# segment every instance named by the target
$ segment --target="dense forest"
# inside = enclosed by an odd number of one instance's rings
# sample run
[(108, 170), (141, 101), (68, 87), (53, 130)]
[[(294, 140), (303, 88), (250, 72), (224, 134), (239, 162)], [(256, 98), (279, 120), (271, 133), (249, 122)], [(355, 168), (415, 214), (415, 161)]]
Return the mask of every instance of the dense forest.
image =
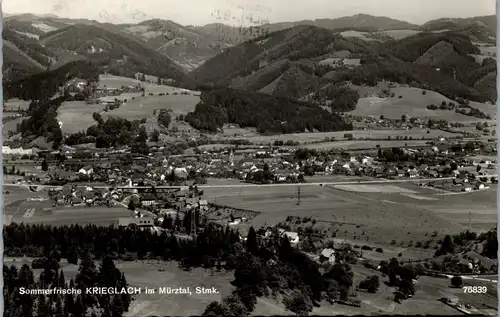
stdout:
[(339, 84), (335, 85), (329, 85), (319, 90), (312, 96), (315, 101), (322, 102), (329, 101), (329, 105), (334, 112), (344, 112), (353, 111), (356, 107), (358, 101), (360, 97), (358, 92), (347, 85)]
[(319, 130), (318, 131), (352, 130), (352, 126), (346, 123), (338, 116), (310, 103), (272, 96), (264, 94), (230, 89), (219, 89), (221, 90), (206, 91), (201, 94), (201, 101), (196, 107), (195, 111), (187, 114), (185, 120), (197, 129), (215, 132), (226, 123), (234, 123), (244, 127), (255, 127), (261, 133), (289, 133)]
[(38, 101), (32, 101), (29, 106), (28, 113), (29, 118), (22, 121), (18, 127), (18, 131), (27, 142), (42, 135), (49, 142), (53, 141), (53, 148), (55, 149), (61, 145), (62, 139), (62, 132), (57, 119), (57, 110), (62, 103), (67, 100), (65, 96), (61, 96), (56, 98)]
[(4, 83), (4, 100), (7, 100), (11, 98), (18, 98), (24, 100), (42, 100), (51, 98), (66, 82), (74, 78), (78, 78), (89, 81), (94, 82), (98, 81), (99, 70), (96, 66), (89, 62), (83, 61), (73, 61), (59, 68), (45, 72), (33, 75), (15, 82)]

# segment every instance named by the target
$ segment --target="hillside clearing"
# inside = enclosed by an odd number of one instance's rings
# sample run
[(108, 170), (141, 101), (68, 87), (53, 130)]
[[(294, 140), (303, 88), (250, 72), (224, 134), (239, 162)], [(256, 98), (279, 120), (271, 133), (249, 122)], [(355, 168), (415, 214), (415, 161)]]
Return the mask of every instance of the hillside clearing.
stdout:
[[(438, 93), (426, 90), (425, 96), (422, 89), (409, 87), (400, 87), (390, 89), (396, 96), (386, 98), (372, 97), (360, 98), (355, 110), (348, 113), (353, 115), (379, 117), (382, 115), (387, 118), (394, 119), (399, 119), (405, 114), (412, 118), (429, 118), (444, 119), (450, 121), (464, 122), (477, 121), (481, 121), (481, 119), (460, 114), (454, 111), (444, 110), (430, 110), (426, 108), (429, 105), (433, 104), (439, 107), (444, 100), (448, 105), (450, 102), (457, 103)], [(488, 109), (491, 113), (495, 106), (489, 107), (485, 104), (477, 103), (471, 103), (471, 107), (476, 107), (480, 109)]]
[(406, 29), (408, 30), (388, 30), (384, 31), (385, 35), (386, 35), (396, 40), (400, 40), (405, 38), (408, 37), (421, 33), (421, 31)]
[(132, 120), (152, 117), (154, 110), (161, 109), (171, 109), (176, 115), (185, 114), (194, 110), (196, 105), (200, 100), (198, 96), (188, 95), (179, 95), (150, 96), (140, 97), (123, 104), (118, 108), (103, 114), (103, 117), (115, 116), (127, 119), (128, 120)]
[(7, 101), (3, 104), (3, 110), (6, 111), (10, 110), (11, 111), (15, 111), (19, 109), (21, 110), (25, 110), (29, 108), (30, 101), (21, 100), (16, 98), (14, 98)]
[[(143, 82), (134, 78), (125, 77), (106, 74), (100, 74), (99, 77), (99, 87), (101, 88), (105, 87), (110, 88), (120, 88), (123, 86), (135, 86), (139, 85), (145, 88), (145, 94), (154, 93), (154, 94), (163, 93), (167, 93), (171, 94), (176, 92), (178, 93), (186, 91), (192, 94), (198, 94), (198, 92), (191, 91), (184, 89), (173, 87), (166, 85), (158, 85), (155, 83)], [(155, 76), (145, 75), (146, 79), (154, 82), (158, 79)]]
[(89, 126), (96, 124), (96, 123), (92, 116), (95, 111), (99, 113), (103, 110), (105, 106), (100, 104), (87, 104), (83, 101), (73, 101), (69, 102), (65, 102), (59, 107), (58, 112), (57, 120), (62, 123), (61, 131), (65, 134), (71, 134), (79, 132), (86, 131)]

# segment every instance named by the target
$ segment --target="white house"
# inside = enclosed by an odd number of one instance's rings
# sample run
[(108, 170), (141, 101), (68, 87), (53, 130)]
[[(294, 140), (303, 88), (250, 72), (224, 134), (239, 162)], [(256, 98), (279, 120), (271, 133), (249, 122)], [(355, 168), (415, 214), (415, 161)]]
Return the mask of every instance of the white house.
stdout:
[(23, 149), (22, 147), (18, 148), (12, 148), (12, 149), (8, 146), (2, 146), (2, 154), (7, 155), (33, 155), (33, 149)]
[(89, 166), (85, 166), (81, 168), (81, 169), (77, 172), (84, 175), (89, 175), (93, 173), (93, 167)]
[(282, 234), (284, 235), (288, 238), (291, 244), (295, 244), (299, 243), (299, 237), (297, 232), (286, 232), (286, 231)]
[(324, 260), (323, 259), (328, 261), (329, 263), (334, 264), (335, 262), (335, 252), (333, 249), (329, 248), (324, 248), (326, 249), (323, 249), (320, 255), (320, 259)]

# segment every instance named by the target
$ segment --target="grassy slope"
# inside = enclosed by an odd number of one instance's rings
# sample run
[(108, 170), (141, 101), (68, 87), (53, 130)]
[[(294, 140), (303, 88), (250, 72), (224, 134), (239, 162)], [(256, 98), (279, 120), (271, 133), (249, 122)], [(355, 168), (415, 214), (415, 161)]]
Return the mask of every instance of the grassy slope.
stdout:
[[(439, 106), (443, 100), (448, 103), (453, 101), (438, 93), (431, 91), (427, 91), (425, 95), (422, 94), (422, 89), (401, 87), (399, 88), (392, 88), (391, 91), (395, 93), (395, 97), (389, 98), (360, 98), (355, 110), (349, 113), (355, 115), (380, 117), (382, 115), (387, 118), (400, 119), (403, 114), (407, 114), (411, 117), (417, 117), (421, 118), (426, 117), (430, 118), (443, 119), (451, 121), (478, 121), (479, 119), (467, 116), (447, 110), (432, 110), (426, 109), (427, 105), (433, 104)], [(486, 110), (486, 107), (477, 107)], [(402, 96), (402, 98), (397, 97)]]

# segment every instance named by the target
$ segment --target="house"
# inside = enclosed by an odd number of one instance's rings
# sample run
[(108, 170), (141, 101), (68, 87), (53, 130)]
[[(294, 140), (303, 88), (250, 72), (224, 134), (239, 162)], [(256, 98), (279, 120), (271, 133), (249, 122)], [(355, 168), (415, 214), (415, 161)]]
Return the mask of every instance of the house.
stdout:
[(335, 262), (335, 252), (333, 249), (329, 248), (324, 248), (326, 249), (323, 249), (320, 255), (320, 261), (325, 262), (323, 261), (327, 261), (331, 264), (334, 264)]
[(287, 236), (291, 244), (298, 244), (300, 240), (297, 232), (289, 232), (280, 230), (280, 234), (283, 236)]
[(400, 177), (404, 177), (406, 174), (404, 170), (402, 169), (398, 169), (397, 172), (397, 176)]
[(120, 217), (118, 220), (118, 226), (121, 227), (137, 226), (138, 227), (150, 227), (154, 226), (154, 222), (152, 218), (142, 218), (124, 217)]
[(478, 183), (477, 185), (476, 183), (475, 189), (478, 190), (485, 189), (485, 185), (482, 183)]
[(469, 185), (465, 185), (463, 189), (464, 192), (470, 192), (472, 191), (472, 187)]
[(89, 165), (82, 167), (78, 172), (79, 174), (86, 175), (91, 175), (93, 172), (93, 167)]
[(409, 173), (409, 177), (411, 178), (415, 178), (419, 176), (418, 171), (414, 169), (412, 170), (411, 170), (407, 173)]
[(152, 195), (142, 195), (141, 198), (141, 202), (142, 206), (151, 206), (156, 204), (156, 198)]

